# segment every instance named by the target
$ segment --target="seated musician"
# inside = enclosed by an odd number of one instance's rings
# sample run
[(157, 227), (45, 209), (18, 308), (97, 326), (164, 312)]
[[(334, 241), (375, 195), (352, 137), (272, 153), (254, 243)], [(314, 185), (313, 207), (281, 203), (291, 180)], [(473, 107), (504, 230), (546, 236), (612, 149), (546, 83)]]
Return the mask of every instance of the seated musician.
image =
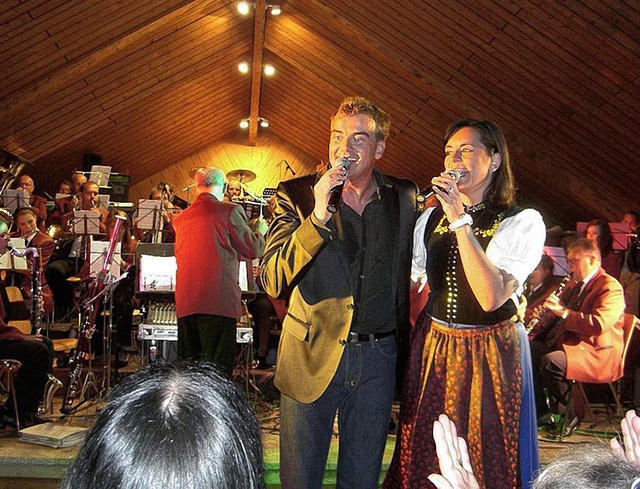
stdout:
[[(55, 247), (55, 243), (48, 235), (37, 229), (36, 224), (37, 215), (32, 208), (20, 208), (15, 213), (14, 218), (18, 231), (11, 234), (11, 238), (18, 237), (22, 237), (25, 241), (25, 248), (33, 247), (37, 249), (40, 259), (40, 267), (43, 271), (48, 264)], [(32, 257), (27, 258), (28, 270), (16, 270), (12, 273), (14, 285), (20, 288), (26, 300), (31, 297), (32, 289)], [(43, 313), (46, 315), (50, 314), (53, 308), (53, 297), (43, 273), (40, 273), (40, 286), (42, 287), (43, 307)], [(11, 316), (14, 319), (25, 319), (27, 318)]]
[(539, 409), (544, 405), (541, 387), (548, 389), (551, 412), (539, 419), (539, 424), (557, 424), (561, 414), (565, 416), (566, 424), (563, 434), (556, 430), (555, 435), (569, 436), (579, 425), (579, 420), (575, 412), (567, 412), (569, 402), (571, 379), (583, 382), (596, 383), (607, 382), (618, 374), (622, 375), (623, 327), (624, 297), (622, 287), (616, 279), (607, 274), (601, 266), (600, 253), (596, 242), (586, 239), (578, 239), (568, 247), (567, 256), (572, 278), (559, 297), (553, 294), (542, 305), (548, 312), (540, 319), (538, 332), (531, 344), (535, 368)]
[[(46, 279), (54, 294), (56, 314), (58, 317), (67, 315), (74, 310), (74, 304), (73, 285), (67, 280), (80, 272), (88, 253), (88, 237), (79, 235), (74, 241), (69, 255), (52, 262), (45, 270)], [(80, 200), (79, 204), (80, 210), (91, 210), (100, 216), (99, 225), (100, 236), (106, 236), (106, 220), (107, 212), (96, 207), (96, 200), (99, 190), (98, 185), (88, 180), (81, 187)], [(62, 225), (64, 230), (68, 232), (78, 231), (74, 225), (74, 210), (62, 216)]]
[(84, 173), (76, 171), (72, 174), (71, 180), (73, 185), (72, 194), (77, 197), (81, 192), (82, 185), (87, 182), (88, 179)]
[[(64, 179), (59, 181), (57, 185), (56, 198), (54, 202), (54, 207), (48, 213), (46, 223), (47, 232), (49, 232), (50, 227), (53, 225), (61, 226), (62, 222), (62, 216), (70, 211), (74, 205), (72, 193), (73, 183), (68, 180)], [(67, 195), (68, 197), (57, 198), (59, 195)]]
[[(88, 181), (81, 185), (79, 208), (78, 210), (90, 210), (95, 212), (99, 217), (99, 230), (102, 235), (106, 233), (105, 221), (108, 213), (106, 210), (97, 207), (97, 197), (99, 193), (99, 187), (95, 182)], [(76, 224), (76, 219), (74, 213), (76, 209), (74, 209), (62, 216), (62, 225), (65, 231), (73, 232), (74, 230), (73, 225)]]
[[(14, 384), (20, 424), (21, 428), (43, 422), (37, 415), (37, 409), (44, 395), (48, 376), (52, 369), (53, 351), (52, 341), (39, 335), (27, 335), (15, 328), (6, 325), (4, 306), (0, 300), (0, 359), (14, 359), (20, 361), (22, 364)], [(15, 427), (16, 422), (12, 408), (13, 402), (10, 398), (0, 410), (0, 426), (9, 425)], [(1, 235), (0, 240), (0, 256), (7, 251), (6, 235)]]
[(45, 231), (45, 221), (47, 217), (47, 203), (46, 198), (33, 193), (35, 188), (34, 180), (28, 175), (24, 174), (18, 177), (14, 186), (17, 189), (22, 189), (29, 195), (29, 204), (34, 211), (37, 217), (37, 226), (40, 231)]
[(555, 289), (554, 278), (554, 264), (552, 259), (547, 255), (543, 255), (539, 263), (526, 281), (523, 294), (527, 301), (524, 324), (528, 324), (531, 319), (534, 309), (543, 304), (546, 299)]
[[(149, 200), (155, 200), (162, 201), (162, 230), (161, 243), (171, 243), (175, 242), (175, 233), (171, 221), (182, 209), (175, 206), (171, 202), (168, 194), (160, 185), (152, 189), (149, 195)], [(148, 242), (152, 241), (152, 237), (153, 230), (149, 231), (141, 230), (137, 225), (139, 218), (135, 218), (133, 228), (133, 233), (136, 238), (142, 242)]]
[(227, 183), (227, 187), (223, 198), (225, 202), (226, 201), (240, 201), (244, 199), (242, 184), (237, 180), (232, 180)]
[(164, 192), (168, 201), (173, 207), (175, 209), (185, 210), (189, 205), (189, 203), (175, 194), (173, 186), (167, 183), (162, 182), (156, 187), (161, 193)]

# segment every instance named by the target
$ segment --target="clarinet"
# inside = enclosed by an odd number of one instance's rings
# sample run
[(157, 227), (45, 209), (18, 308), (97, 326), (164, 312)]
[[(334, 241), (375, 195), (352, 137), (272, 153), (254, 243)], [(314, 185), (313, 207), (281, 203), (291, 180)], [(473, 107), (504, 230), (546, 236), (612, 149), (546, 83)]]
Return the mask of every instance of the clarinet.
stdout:
[(32, 332), (39, 333), (41, 328), (42, 312), (42, 295), (40, 261), (40, 256), (36, 247), (29, 247), (21, 251), (11, 248), (10, 253), (15, 256), (24, 257), (31, 255), (32, 262), (31, 271), (32, 276), (31, 285), (31, 303), (30, 320), (32, 327)]
[[(525, 328), (527, 334), (530, 334), (538, 324), (547, 311), (547, 308), (542, 306), (535, 312), (534, 312), (530, 320), (527, 324)], [(556, 289), (551, 295), (559, 295), (571, 279), (571, 275), (566, 275), (562, 280)]]
[(91, 340), (96, 328), (95, 323), (98, 311), (98, 306), (94, 300), (104, 289), (110, 270), (118, 239), (119, 230), (125, 218), (121, 216), (116, 216), (116, 221), (105, 254), (103, 265), (91, 289), (87, 300), (82, 304), (83, 320), (79, 333), (77, 346), (69, 362), (69, 372), (67, 385), (60, 412), (65, 415), (69, 414), (73, 411), (72, 406), (73, 402), (81, 388), (81, 377), (83, 366), (89, 361)]

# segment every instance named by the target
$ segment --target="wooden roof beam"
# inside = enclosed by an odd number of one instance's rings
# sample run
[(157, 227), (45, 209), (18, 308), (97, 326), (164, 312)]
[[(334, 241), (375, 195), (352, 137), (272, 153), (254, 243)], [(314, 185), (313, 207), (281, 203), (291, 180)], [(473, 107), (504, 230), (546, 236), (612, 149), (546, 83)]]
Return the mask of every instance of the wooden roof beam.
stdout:
[(265, 33), (267, 9), (267, 0), (255, 0), (254, 21), (254, 35), (253, 42), (252, 67), (251, 94), (249, 124), (249, 146), (257, 146), (258, 136), (260, 100)]

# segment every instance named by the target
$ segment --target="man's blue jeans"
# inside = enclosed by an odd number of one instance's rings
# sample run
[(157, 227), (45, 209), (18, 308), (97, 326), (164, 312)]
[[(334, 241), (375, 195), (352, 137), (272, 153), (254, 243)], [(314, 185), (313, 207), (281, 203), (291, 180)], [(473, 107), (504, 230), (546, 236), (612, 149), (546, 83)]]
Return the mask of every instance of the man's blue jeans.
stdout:
[(300, 403), (283, 394), (281, 398), (280, 470), (283, 489), (310, 489), (321, 488), (333, 429), (335, 415), (338, 411), (339, 449), (336, 488), (373, 489), (378, 487), (378, 481), (387, 435), (395, 384), (396, 340), (394, 335), (377, 340), (358, 343), (347, 343), (336, 374), (327, 389), (319, 399), (309, 404)]

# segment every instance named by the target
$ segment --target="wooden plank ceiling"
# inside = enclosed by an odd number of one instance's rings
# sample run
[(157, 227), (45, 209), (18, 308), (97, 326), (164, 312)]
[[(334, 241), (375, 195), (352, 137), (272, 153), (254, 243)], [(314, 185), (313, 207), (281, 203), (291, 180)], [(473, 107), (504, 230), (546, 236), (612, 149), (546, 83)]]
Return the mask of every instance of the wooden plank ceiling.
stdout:
[[(326, 156), (329, 118), (342, 97), (358, 93), (379, 102), (392, 116), (392, 137), (380, 166), (384, 171), (412, 178), (422, 187), (442, 168), (441, 135), (449, 122), (463, 116), (489, 118), (501, 124), (510, 142), (522, 201), (543, 211), (548, 225), (559, 224), (570, 230), (576, 221), (601, 217), (615, 222), (627, 208), (638, 208), (640, 119), (640, 3), (634, 0), (436, 0), (407, 2), (398, 0), (285, 0), (279, 17), (267, 15), (262, 58), (277, 67), (276, 77), (261, 80), (259, 115), (270, 121), (269, 133), (303, 156), (307, 173)], [(81, 166), (84, 152), (98, 153), (115, 171), (130, 173), (134, 185), (219, 142), (243, 138), (237, 123), (251, 111), (251, 75), (240, 75), (237, 62), (252, 59), (254, 18), (239, 16), (235, 2), (219, 0), (3, 0), (0, 9), (0, 145), (36, 164), (31, 171), (40, 190), (54, 191), (55, 182)]]

